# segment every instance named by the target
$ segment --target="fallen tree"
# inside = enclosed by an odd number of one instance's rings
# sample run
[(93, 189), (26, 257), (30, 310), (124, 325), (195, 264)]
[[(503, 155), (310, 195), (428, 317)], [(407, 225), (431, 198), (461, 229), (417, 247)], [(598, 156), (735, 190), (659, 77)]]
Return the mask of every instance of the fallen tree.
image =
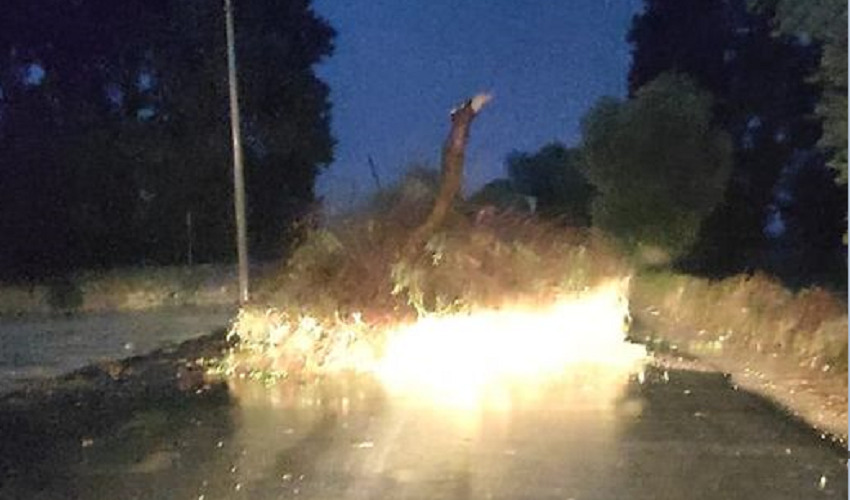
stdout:
[(462, 104), (451, 112), (451, 128), (443, 149), (441, 164), (441, 179), (439, 191), (431, 211), (425, 222), (412, 233), (406, 245), (404, 254), (409, 256), (418, 251), (444, 222), (461, 187), (466, 146), (468, 139), (471, 123), (486, 103), (492, 99), (491, 95), (484, 93), (480, 93)]

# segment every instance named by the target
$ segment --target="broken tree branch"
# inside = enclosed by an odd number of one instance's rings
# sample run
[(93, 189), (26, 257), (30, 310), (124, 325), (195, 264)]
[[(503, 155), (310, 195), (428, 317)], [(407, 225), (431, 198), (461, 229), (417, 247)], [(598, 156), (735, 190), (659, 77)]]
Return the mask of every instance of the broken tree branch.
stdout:
[(461, 104), (451, 112), (451, 129), (443, 148), (441, 166), (441, 179), (439, 191), (433, 207), (426, 221), (413, 232), (405, 248), (405, 254), (409, 255), (419, 250), (443, 223), (450, 210), (455, 198), (461, 189), (465, 151), (466, 146), (472, 121), (480, 111), (492, 98), (491, 94), (481, 93)]

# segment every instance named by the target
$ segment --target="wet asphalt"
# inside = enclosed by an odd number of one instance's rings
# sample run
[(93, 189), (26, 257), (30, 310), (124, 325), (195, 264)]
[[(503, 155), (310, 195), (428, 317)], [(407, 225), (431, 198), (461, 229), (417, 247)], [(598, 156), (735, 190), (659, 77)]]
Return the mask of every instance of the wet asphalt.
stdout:
[(188, 396), (135, 407), (127, 418), (89, 437), (74, 436), (39, 460), (37, 465), (0, 479), (0, 498), (65, 499), (570, 499), (807, 499), (848, 498), (847, 451), (753, 394), (735, 389), (722, 374), (673, 370), (649, 365), (643, 374), (619, 378), (589, 368), (534, 384), (506, 384), (490, 387), (473, 399), (436, 402), (413, 394), (389, 394), (370, 377), (349, 377), (302, 384), (281, 383), (269, 388), (249, 380), (216, 385)]
[(19, 318), (0, 318), (0, 395), (14, 391), (27, 383), (63, 374), (106, 359), (116, 359), (145, 354), (164, 346), (207, 335), (212, 331), (225, 327), (233, 314), (229, 307), (181, 307), (138, 311), (87, 313), (68, 316), (26, 316)]

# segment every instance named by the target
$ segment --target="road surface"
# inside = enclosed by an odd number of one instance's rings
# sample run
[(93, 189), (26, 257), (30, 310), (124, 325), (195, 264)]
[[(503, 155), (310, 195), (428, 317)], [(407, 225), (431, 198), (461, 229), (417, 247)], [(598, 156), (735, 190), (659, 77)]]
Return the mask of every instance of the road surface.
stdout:
[(607, 499), (810, 499), (847, 498), (846, 452), (752, 394), (732, 389), (724, 375), (647, 366), (645, 373), (618, 380), (590, 367), (539, 383), (491, 386), (474, 398), (437, 401), (405, 393), (390, 394), (369, 377), (337, 379), (307, 384), (282, 384), (269, 388), (244, 380), (210, 391), (211, 396), (168, 406), (139, 408), (129, 422), (52, 455), (38, 473), (24, 474), (0, 485), (0, 498), (74, 499), (536, 499), (582, 500)]
[(227, 327), (233, 312), (221, 307), (213, 308), (180, 307), (155, 309), (146, 311), (90, 313), (71, 316), (28, 316), (0, 320), (0, 395), (20, 387), (26, 381), (39, 380), (69, 372), (95, 362), (107, 359), (117, 359), (144, 354), (164, 346), (208, 334), (214, 330)]

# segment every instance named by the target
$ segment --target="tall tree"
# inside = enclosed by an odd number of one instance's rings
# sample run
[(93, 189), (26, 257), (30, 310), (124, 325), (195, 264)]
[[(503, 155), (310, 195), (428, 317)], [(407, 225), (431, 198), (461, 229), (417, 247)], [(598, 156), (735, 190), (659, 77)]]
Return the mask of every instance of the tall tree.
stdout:
[(797, 35), (802, 43), (817, 43), (823, 48), (815, 80), (821, 87), (821, 98), (817, 110), (819, 116), (823, 119), (824, 129), (820, 144), (830, 155), (829, 164), (837, 170), (839, 183), (847, 184), (847, 119), (848, 105), (847, 88), (848, 70), (848, 32), (847, 28), (848, 6), (846, 0), (824, 0), (803, 2), (792, 0), (759, 0), (754, 2), (756, 11), (762, 11), (770, 14), (774, 11), (778, 35)]
[(745, 0), (647, 0), (645, 10), (635, 18), (629, 37), (633, 47), (633, 64), (628, 78), (632, 94), (664, 71), (672, 70), (688, 74), (715, 97), (712, 121), (725, 129), (734, 140), (734, 165), (725, 199), (703, 226), (700, 241), (690, 262), (692, 268), (714, 274), (725, 274), (756, 266), (770, 242), (763, 231), (773, 199), (775, 186), (783, 167), (789, 162), (795, 150), (810, 148), (818, 140), (820, 126), (810, 115), (818, 90), (808, 79), (817, 66), (818, 48), (802, 44), (792, 37), (774, 37), (769, 14), (748, 12)]
[[(0, 230), (8, 243), (0, 251), (0, 264), (4, 273), (24, 272), (29, 274), (68, 268), (81, 256), (88, 258), (89, 254), (78, 242), (104, 236), (108, 231), (100, 206), (111, 209), (110, 218), (117, 223), (122, 214), (114, 205), (121, 202), (122, 189), (110, 181), (124, 176), (119, 167), (95, 162), (104, 159), (110, 143), (108, 103), (102, 96), (107, 61), (122, 58), (122, 44), (117, 40), (136, 40), (147, 17), (140, 14), (138, 3), (119, 5), (110, 2), (12, 1), (4, 4), (4, 15), (0, 17), (0, 147)], [(88, 171), (89, 182), (79, 182), (79, 170), (70, 167), (73, 163)], [(91, 197), (91, 186), (96, 183), (107, 188)], [(103, 244), (104, 253), (117, 254), (116, 249)], [(115, 238), (108, 238), (112, 245), (124, 246)], [(156, 9), (156, 1), (149, 8)]]
[[(255, 0), (238, 3), (236, 13), (237, 38), (236, 42), (246, 160), (249, 230), (254, 254), (263, 257), (279, 255), (284, 249), (292, 223), (314, 202), (313, 183), (321, 168), (332, 160), (333, 141), (329, 131), (330, 109), (327, 86), (315, 76), (312, 66), (332, 52), (333, 30), (310, 9), (308, 0)], [(152, 66), (160, 80), (156, 115), (148, 127), (167, 148), (147, 148), (151, 163), (160, 165), (161, 171), (149, 176), (149, 192), (168, 201), (158, 206), (171, 206), (173, 224), (182, 224), (185, 213), (192, 213), (197, 223), (199, 250), (209, 258), (221, 258), (230, 254), (231, 215), (230, 152), (225, 63), (223, 56), (225, 48), (222, 13), (218, 4), (197, 0), (173, 2), (156, 35)], [(181, 191), (173, 192), (173, 185), (181, 185)], [(174, 235), (176, 227), (163, 232)], [(162, 220), (155, 212), (151, 220)], [(185, 28), (194, 27), (188, 37)]]
[[(33, 269), (147, 261), (170, 263), (183, 261), (187, 242), (187, 215), (191, 213), (196, 260), (223, 260), (232, 256), (232, 194), (223, 9), (218, 3), (199, 0), (128, 0), (117, 3), (104, 0), (10, 0), (0, 21), (0, 189), (4, 205), (0, 218), (4, 233), (17, 235), (0, 252), (3, 268), (8, 271), (29, 260)], [(249, 190), (250, 230), (259, 255), (273, 255), (283, 249), (287, 228), (313, 200), (313, 183), (318, 172), (332, 157), (327, 87), (313, 74), (312, 66), (332, 52), (333, 29), (313, 12), (307, 0), (245, 0), (237, 5), (238, 47)]]
[(543, 146), (538, 152), (532, 154), (517, 152), (510, 154), (507, 159), (508, 174), (516, 192), (535, 198), (537, 210), (541, 215), (563, 219), (567, 223), (579, 226), (590, 225), (590, 205), (595, 193), (594, 187), (590, 184), (580, 168), (580, 152), (576, 149), (569, 149), (557, 142)]
[(728, 135), (711, 123), (712, 97), (683, 75), (667, 73), (640, 89), (632, 100), (623, 102), (612, 99), (602, 99), (584, 119), (582, 152), (586, 175), (600, 193), (593, 203), (593, 224), (611, 233), (630, 248), (660, 250), (674, 258), (686, 252), (695, 241), (701, 222), (721, 200), (726, 187), (731, 159), (731, 145)]
[(783, 230), (771, 233), (775, 241), (770, 253), (769, 270), (793, 285), (823, 284), (833, 286), (846, 286), (846, 254), (843, 250), (842, 237), (846, 229), (845, 217), (847, 204), (847, 188), (835, 183), (834, 171), (824, 168), (823, 154), (815, 151), (799, 151), (783, 172), (776, 190), (775, 211), (776, 215), (775, 224), (779, 224)]

